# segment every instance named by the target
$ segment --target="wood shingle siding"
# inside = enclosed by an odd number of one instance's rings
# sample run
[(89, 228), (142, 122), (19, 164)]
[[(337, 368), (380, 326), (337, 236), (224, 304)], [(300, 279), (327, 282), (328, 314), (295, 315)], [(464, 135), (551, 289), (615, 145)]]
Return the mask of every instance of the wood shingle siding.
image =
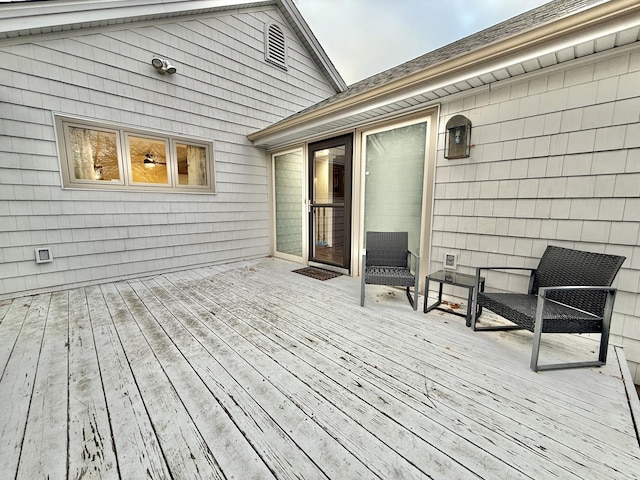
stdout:
[[(300, 40), (292, 32), (280, 10), (273, 5), (192, 16), (81, 29), (0, 40), (0, 54), (4, 67), (0, 81), (2, 95), (0, 152), (0, 298), (64, 285), (77, 285), (150, 272), (269, 254), (268, 186), (268, 158), (266, 152), (251, 146), (245, 135), (336, 93)], [(53, 120), (54, 112), (101, 122), (205, 139), (214, 142), (216, 195), (61, 189), (60, 167)], [(264, 24), (275, 21), (283, 26), (290, 49), (288, 72), (264, 62)], [(167, 59), (179, 69), (175, 75), (159, 75), (149, 62), (156, 55)], [(55, 260), (51, 264), (35, 265), (34, 247), (50, 246)]]
[[(537, 73), (478, 94), (442, 104), (436, 173), (432, 245), (432, 269), (440, 268), (444, 252), (456, 250), (461, 269), (484, 265), (534, 266), (548, 244), (621, 255), (628, 257), (614, 283), (618, 290), (612, 323), (612, 341), (623, 345), (637, 383), (640, 378), (640, 337), (637, 327), (640, 314), (638, 299), (640, 270), (640, 122), (640, 55), (637, 47), (574, 61), (547, 73)], [(461, 113), (473, 121), (471, 157), (469, 161), (450, 161), (443, 158), (444, 126), (447, 118)], [(528, 278), (519, 274), (494, 273), (487, 283), (500, 290), (526, 291)]]

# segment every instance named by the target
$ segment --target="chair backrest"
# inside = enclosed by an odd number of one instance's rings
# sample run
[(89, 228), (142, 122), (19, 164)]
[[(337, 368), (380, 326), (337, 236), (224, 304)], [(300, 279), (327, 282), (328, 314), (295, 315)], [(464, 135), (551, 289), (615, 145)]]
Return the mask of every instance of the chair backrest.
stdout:
[(397, 267), (407, 267), (408, 237), (408, 232), (366, 232), (366, 265)]
[[(537, 294), (540, 287), (563, 286), (611, 286), (613, 281), (626, 257), (570, 249), (554, 246), (548, 246), (541, 259), (535, 274), (533, 284), (533, 293)], [(577, 292), (553, 292), (549, 298), (599, 316), (603, 315), (606, 296), (606, 292), (593, 291)]]

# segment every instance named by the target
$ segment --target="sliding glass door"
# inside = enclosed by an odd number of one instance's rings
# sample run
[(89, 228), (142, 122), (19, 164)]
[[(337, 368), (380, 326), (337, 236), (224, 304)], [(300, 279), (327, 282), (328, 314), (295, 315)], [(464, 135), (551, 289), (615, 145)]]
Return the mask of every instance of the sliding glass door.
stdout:
[(365, 172), (364, 231), (407, 231), (409, 235), (409, 248), (419, 255), (420, 247), (424, 182), (424, 170), (427, 140), (427, 121), (410, 125), (393, 127), (364, 134)]

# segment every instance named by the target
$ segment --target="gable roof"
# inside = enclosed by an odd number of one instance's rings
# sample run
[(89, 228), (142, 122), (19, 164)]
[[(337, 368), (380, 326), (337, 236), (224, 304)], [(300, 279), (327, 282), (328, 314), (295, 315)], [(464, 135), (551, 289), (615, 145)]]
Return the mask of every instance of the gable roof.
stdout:
[(280, 10), (311, 55), (336, 92), (340, 92), (346, 90), (346, 84), (296, 7), (292, 0), (51, 0), (47, 1), (29, 1), (0, 3), (0, 39), (10, 38), (95, 27), (121, 24), (238, 9), (274, 5)]
[(442, 98), (468, 89), (486, 86), (494, 82), (548, 67), (594, 53), (638, 42), (640, 33), (640, 3), (636, 0), (555, 0), (546, 4), (354, 84), (342, 92), (249, 136), (255, 145), (270, 147), (292, 143), (321, 132), (325, 134), (354, 127), (410, 109), (414, 106), (435, 103)]

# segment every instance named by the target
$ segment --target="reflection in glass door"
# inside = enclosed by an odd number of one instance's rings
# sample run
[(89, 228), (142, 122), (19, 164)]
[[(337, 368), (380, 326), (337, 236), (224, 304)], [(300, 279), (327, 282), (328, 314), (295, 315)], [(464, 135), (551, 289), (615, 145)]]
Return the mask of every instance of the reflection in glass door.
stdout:
[(309, 145), (310, 201), (310, 261), (316, 262), (349, 270), (351, 255), (350, 249), (351, 221), (351, 175), (352, 153), (352, 136), (348, 135), (316, 143)]

